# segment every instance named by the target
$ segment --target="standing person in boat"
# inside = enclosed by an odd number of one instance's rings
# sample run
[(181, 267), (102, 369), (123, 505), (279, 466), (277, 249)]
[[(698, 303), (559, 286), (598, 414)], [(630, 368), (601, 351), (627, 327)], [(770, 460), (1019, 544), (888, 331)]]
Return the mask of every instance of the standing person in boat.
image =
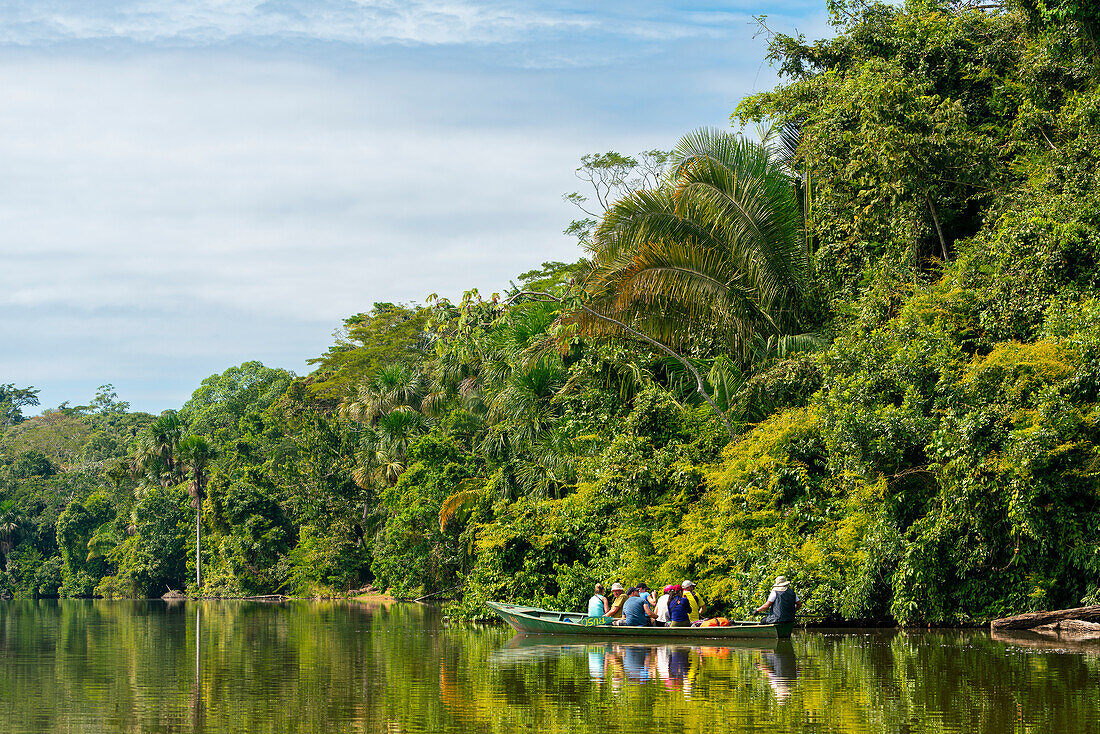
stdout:
[(594, 589), (594, 595), (588, 600), (588, 617), (602, 617), (607, 615), (610, 610), (610, 606), (604, 592), (604, 588), (602, 583), (596, 583)]
[(795, 618), (795, 613), (801, 606), (801, 601), (790, 587), (788, 580), (783, 576), (778, 576), (765, 603), (754, 611), (758, 614), (767, 614), (763, 621), (768, 624), (793, 622)]
[(620, 582), (615, 582), (611, 588), (612, 599), (610, 602), (609, 612), (604, 616), (615, 618), (621, 618), (623, 607), (627, 597)]
[(632, 587), (625, 593), (626, 599), (622, 608), (622, 618), (617, 620), (612, 624), (620, 626), (648, 626), (650, 619), (653, 615), (646, 599), (640, 598), (637, 587)]
[(691, 622), (690, 617), (692, 606), (690, 601), (683, 592), (682, 585), (672, 586), (672, 591), (668, 606), (670, 620), (669, 627), (691, 627)]
[(700, 622), (701, 614), (706, 608), (703, 598), (695, 588), (696, 585), (690, 580), (683, 580), (680, 586), (683, 596), (687, 599), (691, 606), (691, 610), (689, 617), (692, 622)]

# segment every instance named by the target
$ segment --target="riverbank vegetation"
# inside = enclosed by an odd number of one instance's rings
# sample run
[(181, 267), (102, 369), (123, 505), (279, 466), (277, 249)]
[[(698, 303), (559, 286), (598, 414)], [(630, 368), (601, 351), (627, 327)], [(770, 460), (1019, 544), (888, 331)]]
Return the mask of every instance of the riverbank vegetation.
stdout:
[(336, 342), (304, 377), (251, 362), (206, 379), (186, 404), (159, 417), (131, 412), (106, 385), (88, 406), (64, 406), (24, 420), (33, 389), (0, 386), (0, 586), (22, 595), (143, 596), (195, 585), (195, 512), (202, 521), (203, 594), (316, 593), (373, 585), (403, 596), (446, 595), (455, 614), (477, 618), (488, 598), (578, 609), (596, 580), (667, 582), (690, 577), (729, 615), (747, 616), (779, 573), (793, 579), (810, 615), (832, 619), (964, 624), (1025, 610), (1100, 603), (1100, 15), (1087, 2), (950, 3), (912, 0), (903, 6), (832, 2), (836, 36), (820, 42), (773, 34), (769, 58), (783, 72), (783, 85), (745, 99), (731, 115), (736, 130), (763, 124), (762, 143), (732, 131), (696, 130), (668, 151), (586, 157), (579, 175), (595, 189), (569, 197), (592, 213), (569, 227), (583, 248), (578, 263), (543, 263), (497, 296), (470, 291), (458, 302), (432, 297), (425, 306), (382, 304), (346, 320)]

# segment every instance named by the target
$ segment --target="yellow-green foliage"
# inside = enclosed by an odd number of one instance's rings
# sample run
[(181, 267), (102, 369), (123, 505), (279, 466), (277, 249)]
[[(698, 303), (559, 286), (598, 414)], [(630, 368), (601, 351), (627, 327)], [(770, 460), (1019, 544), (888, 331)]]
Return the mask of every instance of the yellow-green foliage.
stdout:
[(791, 572), (789, 567), (798, 562), (800, 547), (795, 518), (783, 511), (780, 501), (784, 495), (812, 495), (814, 491), (810, 469), (792, 448), (813, 440), (817, 430), (817, 415), (813, 409), (798, 409), (779, 414), (759, 425), (724, 450), (721, 462), (706, 473), (706, 491), (676, 525), (655, 529), (654, 545), (665, 552), (657, 571), (661, 579), (697, 578), (708, 597), (740, 603), (742, 613), (750, 602), (769, 565), (780, 569), (774, 573)]
[(1023, 403), (1046, 387), (1059, 384), (1077, 371), (1080, 358), (1074, 349), (1055, 341), (1044, 340), (1028, 344), (1012, 341), (997, 344), (988, 355), (974, 360), (963, 377), (963, 383), (979, 397), (991, 398), (995, 395), (1014, 403)]
[[(1083, 358), (1100, 344), (1095, 323), (1070, 307), (1052, 310), (1051, 336), (1032, 343), (1001, 342), (970, 358), (960, 346), (977, 339), (974, 296), (959, 286), (959, 270), (934, 285), (914, 291), (894, 316), (869, 335), (853, 331), (840, 337), (824, 357), (826, 382), (809, 407), (785, 411), (757, 425), (723, 451), (721, 461), (705, 471), (706, 491), (677, 524), (663, 526), (654, 535), (654, 547), (668, 551), (663, 560), (628, 555), (626, 568), (671, 580), (688, 576), (700, 580), (708, 595), (742, 615), (760, 603), (775, 574), (793, 576), (811, 614), (863, 617), (890, 614), (900, 621), (955, 621), (995, 615), (1003, 610), (1052, 603), (1073, 563), (1062, 562), (1050, 538), (1060, 536), (1069, 543), (1078, 569), (1098, 566), (1097, 543), (1086, 535), (1097, 505), (1096, 391)], [(1085, 586), (1073, 584), (1074, 602)]]

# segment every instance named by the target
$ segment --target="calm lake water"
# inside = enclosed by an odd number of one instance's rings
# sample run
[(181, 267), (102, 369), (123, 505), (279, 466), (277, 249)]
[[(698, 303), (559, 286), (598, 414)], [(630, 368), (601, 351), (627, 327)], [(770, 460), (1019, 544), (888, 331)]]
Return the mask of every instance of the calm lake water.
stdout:
[(515, 637), (503, 628), (445, 627), (437, 609), (413, 605), (371, 606), (352, 603), (297, 602), (273, 605), (243, 602), (0, 601), (0, 732), (539, 732), (812, 732), (1100, 732), (1100, 643), (1043, 647), (1036, 637), (1003, 642), (983, 632), (799, 631), (790, 643), (686, 646), (571, 644)]

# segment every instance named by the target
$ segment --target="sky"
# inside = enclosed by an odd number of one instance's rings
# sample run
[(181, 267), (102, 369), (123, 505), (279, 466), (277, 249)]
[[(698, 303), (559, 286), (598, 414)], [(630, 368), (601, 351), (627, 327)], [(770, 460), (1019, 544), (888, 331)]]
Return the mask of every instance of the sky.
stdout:
[(680, 136), (702, 126), (725, 128), (739, 99), (778, 83), (753, 16), (767, 13), (769, 28), (819, 38), (828, 34), (823, 0), (704, 2), (510, 2), (503, 0), (184, 0), (0, 0), (0, 382), (39, 388), (42, 408), (86, 403), (108, 382), (133, 409), (157, 412), (182, 405), (204, 378), (251, 359), (306, 375), (308, 359), (324, 353), (344, 319), (382, 302), (422, 302), (431, 292), (454, 298), (470, 287), (489, 294), (546, 260), (575, 261), (582, 253), (562, 231), (578, 214), (561, 196), (581, 188), (573, 173), (585, 153), (673, 148)]

